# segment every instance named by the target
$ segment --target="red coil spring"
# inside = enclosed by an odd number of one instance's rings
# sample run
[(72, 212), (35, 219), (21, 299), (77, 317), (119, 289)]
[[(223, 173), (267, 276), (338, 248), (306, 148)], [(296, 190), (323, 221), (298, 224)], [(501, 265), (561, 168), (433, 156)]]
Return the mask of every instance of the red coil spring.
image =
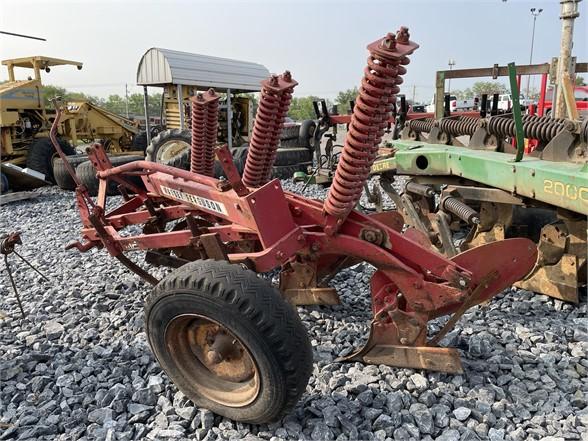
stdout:
[(293, 90), (297, 83), (292, 79), (291, 74), (287, 71), (280, 76), (274, 75), (262, 82), (262, 91), (255, 119), (243, 175), (243, 183), (250, 187), (258, 187), (268, 182), (271, 176), (271, 171), (275, 158), (285, 118), (291, 101)]
[(205, 94), (199, 93), (192, 98), (191, 127), (192, 136), (191, 139), (191, 172), (202, 174), (208, 176), (213, 176), (214, 172), (214, 147), (217, 141), (218, 125), (219, 96), (215, 93), (213, 89), (209, 89)]
[(334, 233), (347, 215), (354, 208), (362, 193), (363, 187), (368, 178), (371, 167), (376, 157), (379, 145), (387, 124), (388, 117), (396, 98), (395, 94), (399, 92), (399, 86), (403, 81), (401, 76), (407, 72), (403, 66), (409, 63), (408, 56), (419, 46), (409, 41), (408, 28), (401, 27), (396, 36), (390, 33), (382, 39), (367, 46), (371, 56), (369, 56), (345, 141), (333, 182), (324, 205), (324, 210), (328, 215), (326, 221), (328, 233)]

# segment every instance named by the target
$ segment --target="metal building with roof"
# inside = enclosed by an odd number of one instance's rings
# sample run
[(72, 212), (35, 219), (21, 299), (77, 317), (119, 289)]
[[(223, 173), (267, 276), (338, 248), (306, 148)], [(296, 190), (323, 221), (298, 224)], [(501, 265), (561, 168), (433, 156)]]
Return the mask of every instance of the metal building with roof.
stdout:
[(159, 48), (150, 48), (142, 57), (137, 68), (137, 84), (144, 86), (163, 86), (171, 84), (189, 86), (194, 86), (198, 88), (213, 88), (221, 93), (229, 89), (234, 93), (245, 92), (255, 92), (260, 90), (260, 82), (268, 77), (269, 71), (265, 66), (255, 63)]
[[(137, 84), (144, 87), (145, 118), (148, 125), (149, 119), (147, 102), (148, 98), (147, 87), (164, 87), (164, 97), (174, 97), (174, 103), (164, 99), (165, 117), (168, 126), (176, 126), (184, 130), (184, 108), (190, 96), (198, 91), (214, 88), (217, 92), (226, 93), (228, 115), (226, 120), (231, 121), (232, 114), (231, 95), (236, 93), (257, 92), (261, 89), (260, 83), (269, 76), (269, 70), (262, 64), (212, 56), (184, 52), (160, 48), (150, 48), (144, 53), (139, 62), (137, 70)], [(227, 128), (229, 143), (232, 138), (230, 123)], [(149, 138), (149, 127), (147, 129)]]

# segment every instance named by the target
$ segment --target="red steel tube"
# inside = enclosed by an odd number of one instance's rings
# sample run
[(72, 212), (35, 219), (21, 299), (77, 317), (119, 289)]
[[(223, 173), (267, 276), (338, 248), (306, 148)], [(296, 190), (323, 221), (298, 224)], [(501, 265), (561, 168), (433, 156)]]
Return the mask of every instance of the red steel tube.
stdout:
[(358, 201), (363, 191), (363, 187), (369, 176), (370, 169), (377, 155), (379, 146), (391, 111), (399, 89), (398, 85), (403, 82), (402, 77), (406, 72), (405, 65), (409, 64), (408, 55), (415, 51), (419, 46), (409, 40), (408, 28), (402, 26), (395, 36), (391, 33), (368, 46), (369, 55), (361, 84), (342, 152), (335, 175), (323, 208), (326, 215), (325, 222), (327, 234), (334, 234)]

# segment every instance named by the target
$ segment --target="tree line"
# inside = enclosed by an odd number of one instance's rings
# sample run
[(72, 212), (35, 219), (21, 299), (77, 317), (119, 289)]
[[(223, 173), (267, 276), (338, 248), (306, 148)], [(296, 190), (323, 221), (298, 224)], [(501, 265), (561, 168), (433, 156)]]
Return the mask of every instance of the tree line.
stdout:
[[(50, 107), (49, 99), (55, 96), (60, 96), (69, 101), (78, 100), (87, 100), (114, 113), (121, 115), (126, 115), (126, 106), (125, 97), (116, 94), (110, 95), (106, 98), (101, 98), (79, 92), (71, 92), (61, 87), (48, 85), (43, 87), (45, 104)], [(491, 95), (495, 93), (508, 93), (510, 89), (503, 83), (495, 81), (478, 81), (468, 88), (451, 90), (451, 94), (457, 96), (458, 99), (466, 99), (485, 94)], [(293, 97), (288, 114), (291, 119), (298, 121), (316, 118), (312, 101), (320, 101), (321, 97), (313, 96)], [(354, 87), (339, 92), (334, 101), (325, 100), (330, 110), (335, 103), (339, 114), (345, 114), (350, 112), (350, 102), (354, 101), (358, 94), (358, 88)], [(128, 109), (130, 115), (144, 115), (143, 95), (139, 93), (133, 93), (128, 96)], [(161, 114), (161, 93), (149, 94), (149, 114), (154, 117)], [(576, 85), (586, 85), (583, 76), (576, 76)], [(529, 94), (529, 98), (538, 98), (539, 92), (533, 88)], [(254, 102), (254, 109), (256, 109), (257, 99), (257, 94), (247, 94)]]
[[(56, 96), (60, 96), (65, 101), (72, 101), (81, 100), (88, 101), (109, 111), (122, 116), (126, 116), (126, 102), (125, 97), (117, 94), (110, 95), (106, 98), (102, 98), (80, 92), (73, 92), (59, 86), (45, 85), (43, 88), (43, 96), (46, 107), (52, 107), (50, 99)], [(139, 93), (133, 93), (128, 95), (128, 111), (131, 116), (140, 116), (144, 115), (144, 109), (143, 94)], [(158, 116), (161, 112), (161, 93), (149, 94), (148, 105), (150, 116)]]

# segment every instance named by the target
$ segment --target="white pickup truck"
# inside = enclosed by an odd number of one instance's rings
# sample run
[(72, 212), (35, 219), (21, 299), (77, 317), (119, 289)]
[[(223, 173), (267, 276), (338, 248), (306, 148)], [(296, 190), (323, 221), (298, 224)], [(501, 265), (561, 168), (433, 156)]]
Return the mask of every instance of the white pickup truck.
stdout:
[[(512, 96), (511, 94), (500, 94), (498, 102), (498, 111), (502, 113), (506, 113), (511, 112), (513, 107)], [(522, 93), (519, 97), (519, 103), (522, 110), (526, 110), (529, 105), (533, 104), (533, 100), (526, 98)], [(491, 106), (491, 97), (489, 97), (488, 102), (489, 106)]]
[[(450, 111), (453, 112), (460, 111), (477, 110), (479, 105), (479, 98), (477, 97), (472, 98), (468, 99), (460, 99), (458, 100), (456, 96), (450, 96)], [(426, 106), (426, 112), (435, 112), (435, 98), (434, 96), (430, 104)]]

